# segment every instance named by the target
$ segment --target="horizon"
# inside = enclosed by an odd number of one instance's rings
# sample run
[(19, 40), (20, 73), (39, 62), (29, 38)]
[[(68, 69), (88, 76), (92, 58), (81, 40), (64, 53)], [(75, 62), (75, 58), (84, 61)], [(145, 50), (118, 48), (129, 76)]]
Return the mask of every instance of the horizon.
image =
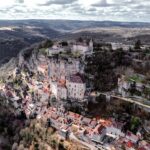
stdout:
[(44, 19), (42, 18), (36, 19), (32, 18), (28, 19), (29, 18), (19, 19), (1, 19), (0, 17), (0, 21), (26, 21), (24, 20), (33, 21), (35, 20), (36, 21), (41, 21), (39, 20), (43, 21), (41, 20), (46, 21), (72, 21), (87, 22), (109, 22), (124, 23), (146, 23), (150, 24), (150, 21), (123, 21), (119, 20), (121, 21), (117, 20), (119, 21), (113, 20), (86, 20), (72, 19), (60, 19), (62, 18), (58, 19), (50, 19), (52, 18), (48, 19)]

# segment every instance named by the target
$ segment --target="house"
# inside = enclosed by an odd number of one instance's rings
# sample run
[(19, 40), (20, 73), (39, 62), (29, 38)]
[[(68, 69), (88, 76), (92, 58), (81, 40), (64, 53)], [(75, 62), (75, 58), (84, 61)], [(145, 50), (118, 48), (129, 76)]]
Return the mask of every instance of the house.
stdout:
[(116, 50), (122, 48), (124, 50), (129, 50), (129, 49), (134, 47), (134, 46), (129, 44), (117, 43), (111, 42), (112, 48), (114, 50)]
[(51, 126), (57, 129), (58, 128), (59, 130), (59, 125), (58, 121), (57, 121), (59, 117), (56, 113), (57, 112), (52, 112), (52, 115), (51, 113), (50, 118)]
[(35, 105), (32, 103), (28, 105), (28, 109), (31, 113), (32, 112), (35, 110)]
[[(118, 93), (122, 95), (123, 97), (127, 97), (131, 95), (131, 92), (130, 92), (132, 89), (138, 93), (140, 94), (136, 94), (134, 91), (134, 96), (142, 95), (141, 96), (141, 97), (148, 98), (149, 98), (149, 96), (148, 92), (150, 87), (148, 83), (144, 83), (144, 81), (146, 81), (144, 76), (140, 74), (136, 74), (132, 76), (131, 76), (126, 79), (125, 80), (125, 76), (124, 75), (120, 75), (122, 76), (118, 78)], [(132, 93), (133, 95), (133, 92)]]
[(35, 113), (36, 107), (33, 103), (29, 103), (25, 104), (24, 108), (24, 112), (25, 112), (27, 118), (28, 118)]
[(53, 95), (57, 98), (58, 90), (58, 86), (56, 81), (52, 81), (50, 84), (51, 88), (50, 88)]
[(48, 48), (48, 56), (50, 56), (54, 54), (57, 54), (64, 51), (65, 50), (62, 45), (58, 44), (60, 43), (56, 43), (50, 48)]
[(53, 95), (54, 93), (54, 96), (58, 99), (67, 99), (67, 89), (65, 85), (65, 83), (58, 82), (54, 81), (54, 83), (52, 80), (51, 85), (51, 91)]
[(93, 120), (91, 121), (89, 126), (92, 128), (95, 128), (97, 124), (97, 121), (95, 120)]
[(129, 140), (126, 144), (126, 150), (136, 150), (134, 148), (134, 144), (130, 141)]
[(59, 133), (63, 138), (64, 136), (64, 139), (67, 139), (69, 136), (69, 130), (68, 126), (64, 125), (63, 124), (60, 128)]
[(135, 143), (137, 143), (139, 139), (140, 138), (132, 133), (133, 132), (128, 131), (126, 135), (126, 139), (127, 139), (132, 142)]
[(129, 81), (128, 83), (125, 79), (125, 77), (123, 74), (122, 76), (118, 78), (118, 93), (122, 95), (124, 97), (128, 96), (128, 90), (130, 87)]
[(97, 143), (98, 143), (102, 144), (103, 142), (102, 141), (104, 137), (106, 134), (106, 129), (103, 125), (99, 124), (99, 126), (98, 124), (92, 133), (91, 138), (92, 142), (93, 141)]
[(114, 122), (110, 125), (106, 126), (106, 133), (109, 137), (110, 136), (114, 138), (118, 138), (117, 139), (120, 137), (124, 137), (125, 135), (122, 131), (123, 123), (118, 122)]
[(82, 116), (76, 113), (70, 112), (68, 112), (67, 117), (69, 125), (73, 120), (73, 124), (78, 126), (79, 125), (82, 118)]
[(57, 98), (60, 99), (67, 99), (67, 89), (65, 85), (63, 85), (59, 84), (58, 87), (58, 91)]
[(68, 77), (67, 77), (66, 81), (66, 85), (68, 90), (68, 96), (69, 98), (80, 99), (80, 100), (84, 99), (84, 97), (86, 89), (86, 84), (83, 78), (80, 74), (74, 74), (76, 75), (72, 75)]
[(139, 144), (139, 150), (149, 150), (150, 148), (150, 143), (147, 142), (143, 140), (144, 141), (140, 141)]
[(91, 123), (91, 119), (90, 118), (84, 117), (83, 119), (82, 117), (81, 124), (84, 125), (89, 125)]
[(51, 89), (52, 94), (54, 94), (54, 96), (58, 99), (67, 99), (67, 97), (70, 98), (77, 99), (81, 99), (81, 101), (84, 97), (86, 88), (86, 85), (83, 78), (80, 74), (74, 74), (76, 75), (72, 75), (66, 78), (68, 79), (64, 80), (62, 79), (58, 81), (52, 81), (52, 79), (50, 84), (51, 86), (50, 90)]

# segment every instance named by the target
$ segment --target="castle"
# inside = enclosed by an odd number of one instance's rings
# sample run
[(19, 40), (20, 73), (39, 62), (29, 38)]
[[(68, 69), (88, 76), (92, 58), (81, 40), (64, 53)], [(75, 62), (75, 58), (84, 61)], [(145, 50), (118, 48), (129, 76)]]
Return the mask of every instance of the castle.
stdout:
[(92, 53), (93, 51), (93, 43), (92, 38), (89, 43), (88, 45), (86, 42), (80, 43), (82, 42), (78, 42), (74, 44), (73, 43), (72, 51), (80, 51), (81, 55), (82, 54)]

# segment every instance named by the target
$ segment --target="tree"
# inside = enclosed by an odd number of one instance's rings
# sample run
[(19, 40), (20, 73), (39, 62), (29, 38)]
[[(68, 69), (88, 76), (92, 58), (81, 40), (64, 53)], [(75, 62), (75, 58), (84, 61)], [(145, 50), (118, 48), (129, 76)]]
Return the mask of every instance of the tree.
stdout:
[(43, 48), (48, 48), (53, 46), (53, 42), (50, 40), (46, 40), (44, 44), (43, 43)]
[(82, 43), (83, 42), (83, 38), (81, 36), (80, 39), (79, 37), (77, 41)]
[(63, 46), (68, 46), (68, 42), (66, 41), (62, 41), (61, 44)]
[(53, 139), (52, 139), (50, 144), (51, 146), (51, 147), (55, 149), (57, 145), (57, 142)]
[(135, 133), (136, 133), (138, 128), (140, 124), (140, 119), (138, 117), (134, 117), (134, 115), (131, 119), (130, 125), (131, 123), (130, 128), (130, 130)]
[(58, 148), (60, 150), (66, 150), (66, 148), (65, 148), (63, 143), (59, 143)]
[(141, 45), (142, 45), (140, 40), (137, 40), (134, 47), (136, 49), (141, 49)]

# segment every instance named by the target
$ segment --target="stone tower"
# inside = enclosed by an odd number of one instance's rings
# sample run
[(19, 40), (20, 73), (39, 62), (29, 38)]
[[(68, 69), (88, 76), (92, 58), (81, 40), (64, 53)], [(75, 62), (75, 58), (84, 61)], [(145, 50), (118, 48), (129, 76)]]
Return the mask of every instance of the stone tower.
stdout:
[(91, 39), (89, 43), (89, 50), (92, 54), (93, 50), (93, 40)]

